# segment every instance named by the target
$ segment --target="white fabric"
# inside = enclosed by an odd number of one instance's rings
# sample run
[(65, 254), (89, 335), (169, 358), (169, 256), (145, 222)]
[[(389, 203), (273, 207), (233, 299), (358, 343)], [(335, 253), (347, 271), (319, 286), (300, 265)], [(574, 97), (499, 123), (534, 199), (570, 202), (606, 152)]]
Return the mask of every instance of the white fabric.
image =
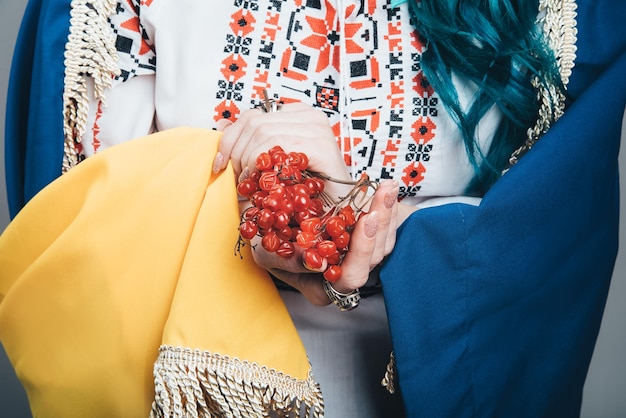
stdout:
[(341, 417), (375, 418), (388, 417), (398, 418), (403, 416), (402, 398), (399, 394), (390, 394), (380, 384), (384, 375), (392, 348), (391, 344), (382, 293), (363, 299), (357, 309), (347, 312), (339, 312), (333, 304), (322, 308), (309, 304), (301, 294), (291, 291), (280, 291), (297, 328), (310, 359), (314, 376), (321, 388), (324, 398), (326, 415), (330, 418)]

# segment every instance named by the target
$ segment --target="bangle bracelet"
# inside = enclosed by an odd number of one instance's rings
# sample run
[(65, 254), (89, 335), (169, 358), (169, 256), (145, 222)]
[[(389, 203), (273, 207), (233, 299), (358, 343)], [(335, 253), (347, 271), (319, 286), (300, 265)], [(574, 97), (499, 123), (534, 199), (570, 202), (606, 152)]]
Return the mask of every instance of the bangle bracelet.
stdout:
[(329, 281), (325, 280), (323, 282), (323, 288), (326, 294), (332, 303), (336, 305), (341, 311), (347, 311), (355, 309), (360, 303), (361, 297), (359, 289), (356, 289), (349, 293), (341, 293), (334, 289)]

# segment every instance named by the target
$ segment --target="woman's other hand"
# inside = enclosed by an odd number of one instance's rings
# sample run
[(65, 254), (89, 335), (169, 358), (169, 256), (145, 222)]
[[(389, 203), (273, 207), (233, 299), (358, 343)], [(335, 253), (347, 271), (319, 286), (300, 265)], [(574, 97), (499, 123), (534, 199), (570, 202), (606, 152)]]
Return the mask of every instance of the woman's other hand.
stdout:
[[(347, 293), (361, 287), (366, 283), (370, 273), (394, 248), (396, 236), (398, 205), (397, 199), (398, 191), (398, 182), (389, 180), (380, 184), (373, 197), (369, 213), (359, 219), (352, 234), (348, 251), (341, 265), (342, 269), (341, 278), (332, 285), (338, 292)], [(281, 280), (300, 291), (310, 302), (316, 305), (325, 305), (330, 302), (322, 287), (323, 277), (321, 272), (313, 272), (305, 268), (302, 261), (302, 250), (298, 251), (291, 259), (283, 259), (275, 254), (265, 251), (256, 238), (252, 243), (255, 262)]]

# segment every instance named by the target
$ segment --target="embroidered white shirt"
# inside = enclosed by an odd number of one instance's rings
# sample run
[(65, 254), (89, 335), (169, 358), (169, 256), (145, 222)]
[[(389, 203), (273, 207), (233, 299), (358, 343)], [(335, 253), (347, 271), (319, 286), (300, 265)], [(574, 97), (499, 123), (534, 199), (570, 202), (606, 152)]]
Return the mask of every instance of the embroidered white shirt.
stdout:
[[(128, 0), (118, 3), (117, 11), (110, 19), (122, 72), (106, 95), (106, 104), (92, 100), (83, 147), (87, 156), (120, 142), (152, 132), (178, 126), (213, 127), (220, 118), (236, 119), (242, 111), (260, 103), (265, 89), (282, 102), (301, 101), (323, 110), (328, 116), (346, 163), (355, 178), (365, 171), (373, 179), (394, 178), (400, 182), (400, 197), (405, 203), (420, 204), (433, 197), (460, 197), (473, 175), (459, 131), (422, 73), (420, 61), (426, 43), (413, 31), (406, 3), (392, 9), (385, 0), (231, 0), (216, 2), (201, 0)], [(499, 111), (494, 107), (479, 124), (477, 135), (482, 148), (487, 150), (500, 117)], [(454, 77), (462, 105), (467, 105), (475, 88)]]

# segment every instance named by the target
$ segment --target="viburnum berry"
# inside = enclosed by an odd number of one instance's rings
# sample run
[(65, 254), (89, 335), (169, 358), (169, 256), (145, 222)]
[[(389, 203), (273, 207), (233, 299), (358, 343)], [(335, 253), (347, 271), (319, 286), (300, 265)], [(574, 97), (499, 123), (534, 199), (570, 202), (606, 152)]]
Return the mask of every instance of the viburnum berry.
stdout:
[(266, 171), (261, 174), (259, 181), (259, 186), (261, 190), (267, 191), (271, 190), (273, 186), (277, 185), (278, 181), (277, 174), (271, 171)]
[(303, 263), (307, 269), (312, 270), (318, 270), (322, 268), (324, 259), (315, 248), (307, 248), (303, 253)]
[(264, 229), (268, 229), (272, 227), (275, 219), (275, 215), (270, 211), (272, 210), (266, 209), (265, 208), (260, 211), (258, 216), (257, 219), (257, 224), (260, 228)]
[(340, 266), (338, 265), (331, 265), (324, 271), (323, 275), (326, 280), (330, 282), (336, 282), (341, 276), (342, 271)]
[(329, 240), (323, 240), (317, 244), (317, 248), (320, 255), (323, 257), (327, 258), (334, 254), (337, 250), (337, 246), (336, 245), (333, 241)]
[(295, 247), (294, 245), (291, 241), (283, 240), (280, 244), (278, 249), (276, 250), (276, 254), (283, 258), (287, 258), (287, 259), (291, 257), (295, 254)]
[[(275, 146), (266, 152), (260, 153), (255, 162), (255, 168), (246, 179), (242, 180), (237, 186), (237, 192), (243, 197), (249, 200), (252, 206), (242, 212), (236, 249), (237, 253), (242, 245), (256, 236), (261, 237), (261, 245), (266, 251), (274, 253), (283, 258), (293, 257), (296, 252), (296, 246), (302, 248), (303, 263), (310, 269), (318, 271), (326, 264), (324, 275), (327, 281), (336, 282), (341, 276), (341, 263), (348, 250), (351, 234), (358, 219), (365, 213), (364, 209), (370, 197), (365, 191), (370, 188), (375, 190), (376, 184), (363, 175), (358, 181), (350, 182), (336, 180), (322, 174), (308, 170), (309, 160), (306, 154), (299, 152), (285, 152), (281, 146)], [(337, 199), (325, 192), (325, 181), (338, 182), (352, 184), (353, 189), (347, 196)]]
[(336, 245), (337, 247), (342, 249), (348, 247), (350, 239), (350, 234), (345, 231), (340, 234), (340, 235), (333, 237), (333, 241)]
[(274, 228), (279, 229), (279, 230), (288, 226), (290, 222), (291, 218), (284, 210), (280, 209), (276, 211), (274, 215), (275, 219), (273, 224)]
[(342, 257), (345, 252), (343, 251), (340, 252), (338, 248), (334, 253), (326, 257), (329, 265), (338, 265), (341, 263)]
[(313, 216), (309, 210), (307, 209), (306, 209), (302, 211), (296, 211), (294, 214), (294, 219), (297, 224), (301, 224), (308, 219), (309, 219)]
[(345, 232), (346, 228), (345, 221), (341, 217), (337, 216), (331, 216), (325, 224), (326, 230), (331, 237), (337, 237)]
[(260, 171), (264, 171), (268, 170), (272, 168), (272, 159), (268, 152), (262, 152), (257, 158), (255, 163), (256, 169)]
[(249, 198), (253, 195), (252, 194), (258, 190), (257, 183), (256, 183), (249, 179), (245, 179), (244, 181), (240, 182), (237, 186), (237, 191), (240, 195), (244, 197)]
[(338, 212), (337, 216), (341, 217), (344, 221), (346, 226), (353, 226), (356, 222), (356, 218), (354, 213), (354, 209), (350, 206), (343, 206)]
[(311, 200), (309, 196), (305, 194), (296, 194), (293, 198), (294, 210), (297, 212), (301, 212), (308, 209), (310, 204)]
[(240, 224), (239, 230), (241, 237), (248, 240), (252, 239), (258, 232), (258, 227), (256, 223), (254, 221), (250, 220), (246, 220), (246, 221)]
[(307, 219), (300, 223), (300, 227), (302, 231), (313, 233), (317, 235), (320, 231), (322, 226), (322, 222), (320, 218), (318, 217), (312, 217)]
[(296, 242), (299, 247), (307, 249), (313, 247), (316, 243), (316, 236), (315, 234), (311, 232), (302, 231), (297, 235), (296, 240)]
[(292, 228), (288, 226), (284, 227), (276, 230), (277, 236), (283, 241), (291, 241), (293, 235)]
[(263, 248), (270, 252), (276, 252), (281, 244), (280, 240), (276, 233), (273, 230), (266, 233), (262, 238), (262, 244)]

